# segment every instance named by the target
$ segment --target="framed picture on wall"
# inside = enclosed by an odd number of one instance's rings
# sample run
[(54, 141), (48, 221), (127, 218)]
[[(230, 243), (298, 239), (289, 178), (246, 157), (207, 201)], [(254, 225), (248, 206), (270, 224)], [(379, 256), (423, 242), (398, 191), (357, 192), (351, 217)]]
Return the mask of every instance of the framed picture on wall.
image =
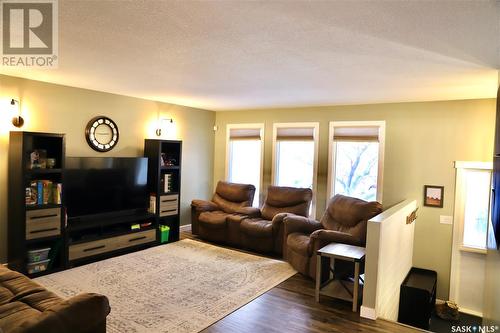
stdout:
[(442, 208), (444, 204), (444, 186), (443, 186), (424, 185), (424, 206), (435, 207)]

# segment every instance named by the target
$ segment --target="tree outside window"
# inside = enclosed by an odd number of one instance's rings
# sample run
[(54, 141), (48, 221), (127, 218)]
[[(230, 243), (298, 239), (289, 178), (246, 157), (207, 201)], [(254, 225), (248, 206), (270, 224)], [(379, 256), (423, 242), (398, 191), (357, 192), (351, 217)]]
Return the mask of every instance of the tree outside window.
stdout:
[(345, 141), (336, 141), (335, 166), (335, 175), (334, 194), (341, 194), (362, 199), (368, 201), (375, 201), (377, 198), (377, 189), (379, 142)]

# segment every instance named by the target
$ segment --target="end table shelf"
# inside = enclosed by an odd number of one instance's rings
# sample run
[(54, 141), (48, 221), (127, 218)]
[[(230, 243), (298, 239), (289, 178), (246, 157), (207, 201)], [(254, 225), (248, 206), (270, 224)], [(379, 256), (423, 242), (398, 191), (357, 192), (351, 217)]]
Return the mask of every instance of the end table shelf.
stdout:
[[(365, 260), (365, 248), (346, 244), (332, 243), (317, 251), (316, 282), (315, 297), (318, 303), (320, 300), (320, 295), (324, 295), (348, 301), (352, 301), (352, 311), (356, 313), (362, 289), (360, 285), (360, 264)], [(354, 281), (350, 281), (336, 280), (334, 274), (325, 282), (321, 282), (322, 272), (322, 256), (330, 259), (330, 273), (334, 273), (334, 267), (335, 259), (354, 262)]]

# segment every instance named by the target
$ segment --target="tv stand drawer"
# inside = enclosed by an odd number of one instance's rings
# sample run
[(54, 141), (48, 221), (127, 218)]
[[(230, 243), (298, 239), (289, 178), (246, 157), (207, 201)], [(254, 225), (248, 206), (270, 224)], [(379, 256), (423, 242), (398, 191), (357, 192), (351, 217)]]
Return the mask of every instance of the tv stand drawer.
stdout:
[(159, 213), (160, 217), (162, 217), (178, 215), (178, 211), (179, 197), (176, 193), (175, 195), (164, 195), (160, 196), (160, 206)]
[(107, 252), (114, 250), (113, 242), (114, 243), (112, 238), (108, 238), (110, 239), (105, 239), (83, 243), (78, 244), (69, 246), (69, 260), (73, 260), (87, 257)]
[(129, 234), (83, 243), (72, 245), (69, 246), (69, 260), (75, 260), (109, 252), (133, 246), (152, 242), (156, 240), (156, 229), (149, 230), (140, 232), (136, 232)]
[(30, 240), (35, 239), (52, 236), (60, 235), (61, 229), (61, 208), (52, 208), (50, 209), (43, 209), (28, 211), (26, 213), (26, 240)]

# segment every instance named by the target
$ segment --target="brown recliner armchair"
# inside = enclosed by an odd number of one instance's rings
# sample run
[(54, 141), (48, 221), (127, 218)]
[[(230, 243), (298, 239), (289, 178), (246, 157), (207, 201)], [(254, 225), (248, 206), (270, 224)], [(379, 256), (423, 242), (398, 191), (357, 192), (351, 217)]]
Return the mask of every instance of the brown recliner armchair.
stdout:
[[(239, 223), (243, 217), (238, 211), (242, 208), (251, 206), (252, 204), (255, 192), (255, 186), (248, 184), (241, 184), (219, 181), (211, 201), (197, 200), (193, 200), (191, 205), (192, 209), (192, 232), (204, 239), (216, 242), (227, 242), (230, 235), (234, 235), (239, 236)], [(232, 222), (236, 222), (228, 226), (228, 216), (233, 216)], [(238, 242), (237, 239), (228, 243)], [(238, 229), (234, 232), (234, 228)]]
[(315, 278), (316, 272), (316, 251), (332, 242), (361, 246), (365, 247), (366, 243), (367, 221), (382, 212), (382, 205), (377, 202), (367, 202), (362, 200), (341, 195), (335, 195), (329, 202), (327, 209), (319, 222), (308, 218), (290, 215), (284, 219), (284, 257), (296, 270), (305, 275)]
[(242, 245), (246, 248), (260, 252), (282, 254), (283, 244), (283, 218), (289, 214), (293, 214), (301, 216), (308, 216), (310, 206), (312, 198), (312, 191), (308, 188), (299, 188), (287, 187), (269, 186), (266, 200), (261, 210), (254, 208), (248, 208), (240, 212), (250, 216), (242, 220), (240, 228)]

